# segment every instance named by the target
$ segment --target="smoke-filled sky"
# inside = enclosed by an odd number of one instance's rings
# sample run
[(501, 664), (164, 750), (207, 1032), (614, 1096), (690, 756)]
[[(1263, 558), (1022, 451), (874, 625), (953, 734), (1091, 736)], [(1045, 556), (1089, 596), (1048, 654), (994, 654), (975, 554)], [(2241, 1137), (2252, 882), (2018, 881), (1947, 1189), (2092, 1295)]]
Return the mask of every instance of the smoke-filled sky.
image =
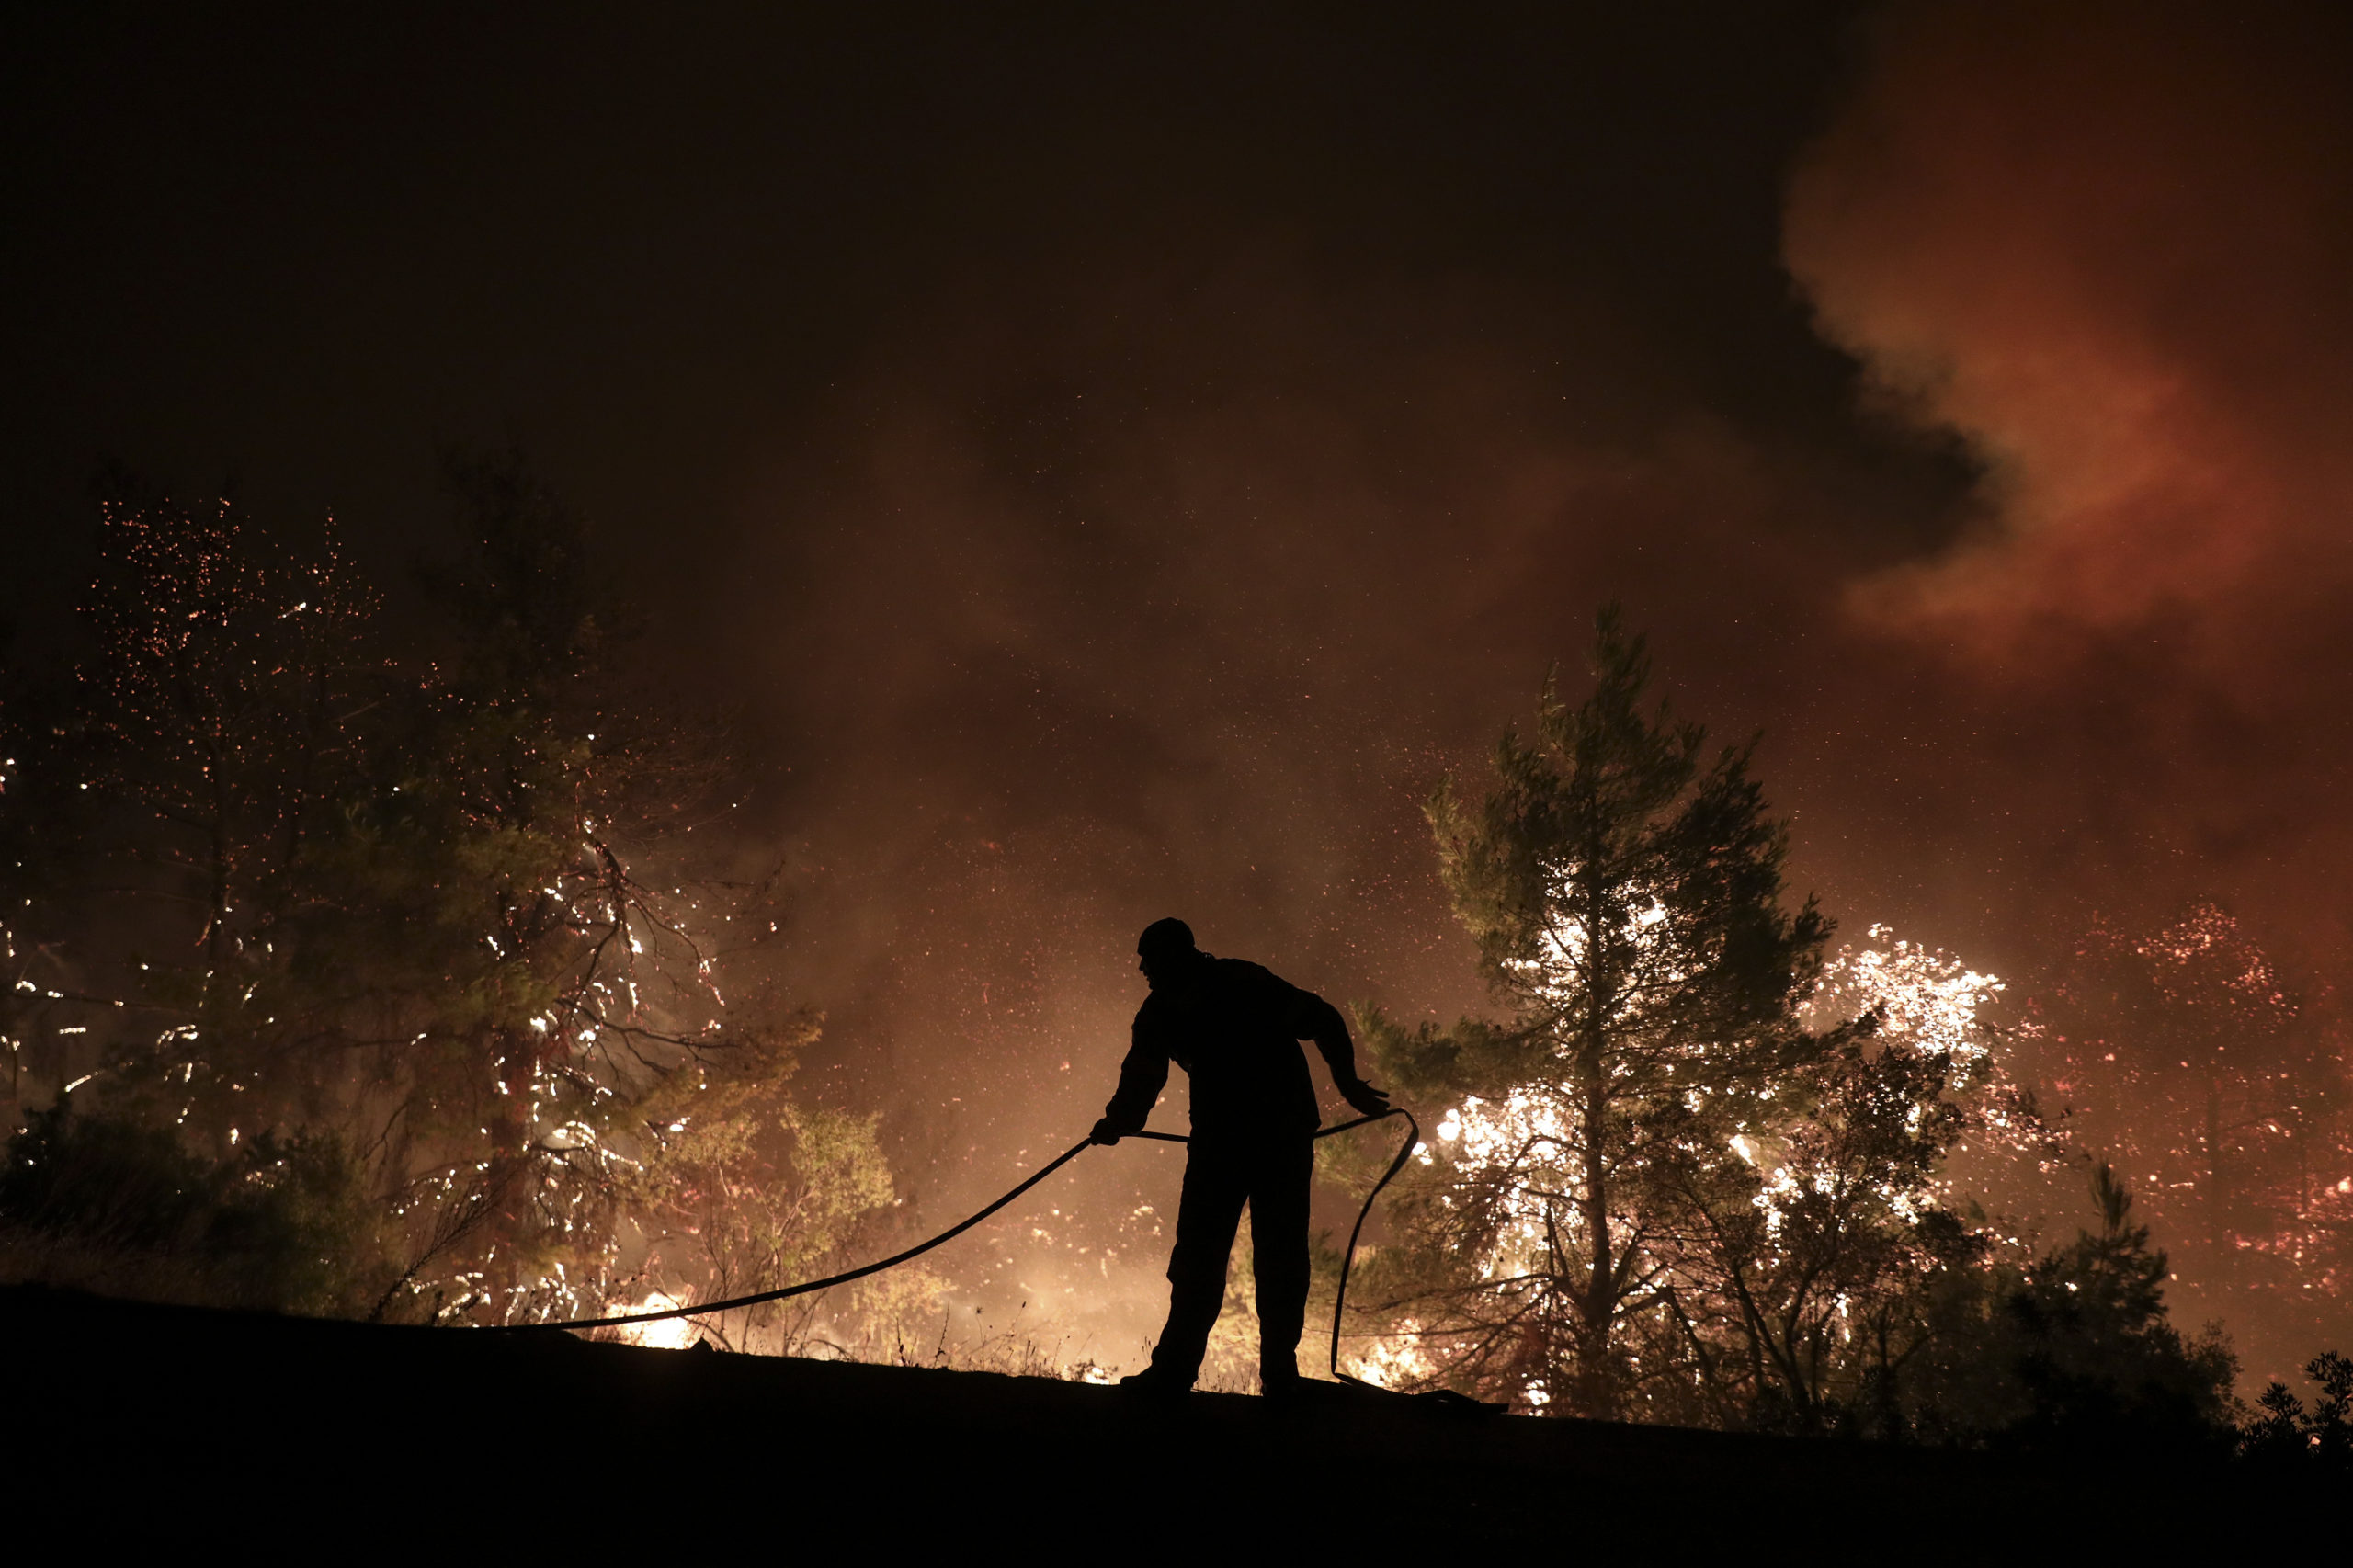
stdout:
[[(1622, 599), (1679, 706), (1729, 741), (1764, 731), (1759, 771), (1793, 828), (1792, 880), (1854, 931), (1877, 921), (2029, 983), (2038, 953), (2097, 908), (2152, 920), (2210, 895), (2326, 974), (2347, 955), (2353, 552), (2353, 38), (2336, 7), (2134, 5), (1435, 7), (1403, 21), (1355, 7), (744, 7), (739, 13), (292, 12), (274, 22), (90, 7), (6, 23), (0, 287), (8, 357), (0, 479), (20, 649), (43, 645), (76, 583), (93, 469), (111, 455), (188, 494), (233, 483), (263, 519), (337, 517), (385, 573), (445, 532), (437, 450), (517, 441), (589, 519), (652, 616), (651, 656), (741, 712), (767, 774), (750, 835), (797, 868), (791, 989), (831, 1017), (812, 1091), (887, 1113), (904, 1189), (942, 1218), (1083, 1131), (1107, 1093), (1134, 1001), (1133, 933), (1163, 913), (1325, 994), (1418, 1017), (1477, 1005), (1468, 956), (1438, 892), (1418, 801), (1527, 710), (1549, 664), (1576, 668), (1597, 605)], [(1120, 1239), (1111, 1217), (1174, 1194), (1148, 1150), (1073, 1187), (1066, 1248)]]

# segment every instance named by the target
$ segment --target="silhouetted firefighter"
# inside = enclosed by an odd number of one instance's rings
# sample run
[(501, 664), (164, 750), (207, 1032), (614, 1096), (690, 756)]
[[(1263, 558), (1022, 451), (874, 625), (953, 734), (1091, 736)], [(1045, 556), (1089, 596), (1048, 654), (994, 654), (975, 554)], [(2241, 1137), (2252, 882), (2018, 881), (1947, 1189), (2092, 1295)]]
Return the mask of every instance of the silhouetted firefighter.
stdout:
[(1296, 1363), (1309, 1284), (1309, 1198), (1319, 1105), (1299, 1040), (1313, 1040), (1346, 1100), (1364, 1115), (1386, 1110), (1387, 1096), (1357, 1075), (1351, 1036), (1337, 1008), (1256, 964), (1202, 952), (1183, 920), (1157, 920), (1141, 935), (1137, 953), (1152, 993), (1138, 1011), (1117, 1090), (1092, 1135), (1105, 1144), (1142, 1129), (1175, 1061), (1190, 1077), (1192, 1128), (1169, 1277), (1171, 1310), (1147, 1370), (1123, 1381), (1140, 1392), (1175, 1395), (1192, 1387), (1223, 1299), (1230, 1252), (1245, 1200), (1250, 1208), (1260, 1335), (1262, 1391), (1273, 1398), (1293, 1393), (1302, 1382)]

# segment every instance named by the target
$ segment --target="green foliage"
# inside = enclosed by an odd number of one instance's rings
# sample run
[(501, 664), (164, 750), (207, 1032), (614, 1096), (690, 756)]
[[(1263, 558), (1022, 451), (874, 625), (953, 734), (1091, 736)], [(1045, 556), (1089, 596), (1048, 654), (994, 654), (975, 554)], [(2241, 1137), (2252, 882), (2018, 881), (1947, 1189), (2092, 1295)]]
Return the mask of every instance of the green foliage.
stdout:
[(2261, 1468), (2293, 1472), (2313, 1467), (2337, 1478), (2353, 1472), (2353, 1358), (2331, 1350), (2313, 1358), (2304, 1369), (2305, 1376), (2319, 1388), (2319, 1396), (2309, 1408), (2281, 1382), (2271, 1382), (2256, 1403), (2264, 1415), (2249, 1422), (2240, 1433), (2240, 1454)]
[(208, 1161), (185, 1150), (171, 1130), (119, 1118), (73, 1116), (63, 1100), (48, 1111), (36, 1111), (10, 1142), (6, 1171), (0, 1174), (0, 1255), (13, 1274), (36, 1270), (53, 1277), (63, 1263), (73, 1282), (131, 1289), (158, 1287), (210, 1303), (315, 1314), (347, 1312), (365, 1302), (369, 1282), (360, 1271), (376, 1260), (379, 1218), (368, 1202), (359, 1170), (333, 1134), (256, 1138), (230, 1160)]
[(1614, 609), (1598, 619), (1590, 697), (1571, 709), (1552, 676), (1541, 693), (1532, 741), (1506, 733), (1495, 758), (1499, 788), (1472, 808), (1448, 780), (1428, 805), (1445, 885), (1479, 949), (1489, 984), (1515, 1007), (1510, 1033), (1537, 1051), (1648, 1048), (1673, 1056), (1681, 1043), (1706, 1039), (1742, 1059), (1720, 1072), (1767, 1065), (1795, 1034), (1790, 1017), (1831, 929), (1811, 903), (1793, 917), (1779, 908), (1786, 833), (1765, 815), (1760, 786), (1747, 773), (1753, 746), (1725, 749), (1703, 769), (1704, 732), (1660, 707), (1653, 716), (1641, 711), (1651, 666), (1642, 638), (1625, 633)]
[[(629, 1210), (651, 1244), (644, 1273), (659, 1270), (673, 1295), (710, 1300), (752, 1293), (839, 1270), (897, 1199), (880, 1145), (877, 1117), (794, 1105), (783, 1094), (792, 1051), (815, 1025), (804, 1020), (801, 1032), (768, 1035), (694, 1071), (673, 1075), (645, 1100), (640, 1113), (656, 1131), (644, 1142), (645, 1157), (625, 1184)], [(813, 1295), (696, 1320), (700, 1331), (733, 1348), (795, 1349), (830, 1304)], [(858, 1290), (882, 1317), (910, 1309), (934, 1293), (938, 1282), (911, 1277)]]
[(2236, 1360), (2218, 1330), (2188, 1338), (2168, 1322), (2162, 1288), (2169, 1268), (2164, 1253), (2151, 1249), (2148, 1227), (2131, 1222), (2131, 1194), (2104, 1164), (2094, 1172), (2093, 1193), (2102, 1225), (2027, 1264), (1954, 1273), (1944, 1279), (1932, 1307), (1938, 1331), (1903, 1371), (1895, 1401), (1902, 1416), (1893, 1435), (2016, 1446), (2213, 1450), (2230, 1436)]

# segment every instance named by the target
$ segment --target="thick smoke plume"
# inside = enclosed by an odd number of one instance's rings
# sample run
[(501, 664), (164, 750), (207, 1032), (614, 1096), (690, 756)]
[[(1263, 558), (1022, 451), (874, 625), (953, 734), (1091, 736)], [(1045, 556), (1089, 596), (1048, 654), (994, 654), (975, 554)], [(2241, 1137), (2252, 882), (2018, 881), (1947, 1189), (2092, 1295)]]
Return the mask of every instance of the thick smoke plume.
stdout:
[(2341, 15), (2282, 7), (1949, 6), (1902, 9), (1887, 18), (1869, 80), (1796, 173), (1788, 211), (1787, 253), (1827, 333), (1863, 359), (1890, 416), (1959, 437), (1984, 465), (1978, 528), (1951, 549), (1855, 580), (1847, 603), (1858, 621), (1964, 676), (1984, 710), (2028, 714), (2033, 730), (2097, 737), (2067, 770), (2097, 780), (2098, 859), (2131, 864), (2170, 856), (2270, 924), (2333, 954), (2345, 931), (2340, 887), (2349, 847), (2341, 805), (2347, 665), (2344, 612), (2353, 568), (2343, 520), (2353, 481), (2353, 387), (2343, 371), (2353, 335), (2352, 113), (2341, 87), (2353, 57)]

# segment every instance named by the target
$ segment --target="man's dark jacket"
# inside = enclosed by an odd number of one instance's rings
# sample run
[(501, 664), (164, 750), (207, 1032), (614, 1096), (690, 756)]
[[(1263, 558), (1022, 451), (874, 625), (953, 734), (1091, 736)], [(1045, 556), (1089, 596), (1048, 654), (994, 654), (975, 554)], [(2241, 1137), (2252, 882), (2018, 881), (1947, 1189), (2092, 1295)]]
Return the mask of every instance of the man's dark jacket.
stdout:
[(1313, 1038), (1338, 1083), (1356, 1081), (1352, 1042), (1337, 1009), (1314, 994), (1291, 985), (1255, 962), (1203, 955), (1190, 973), (1151, 993), (1136, 1015), (1117, 1091), (1106, 1109), (1107, 1119), (1122, 1134), (1141, 1131), (1165, 1082), (1170, 1061), (1184, 1068), (1190, 1077), (1192, 1132), (1196, 1141), (1220, 1143), (1310, 1136), (1320, 1122), (1318, 1102), (1300, 1040)]

